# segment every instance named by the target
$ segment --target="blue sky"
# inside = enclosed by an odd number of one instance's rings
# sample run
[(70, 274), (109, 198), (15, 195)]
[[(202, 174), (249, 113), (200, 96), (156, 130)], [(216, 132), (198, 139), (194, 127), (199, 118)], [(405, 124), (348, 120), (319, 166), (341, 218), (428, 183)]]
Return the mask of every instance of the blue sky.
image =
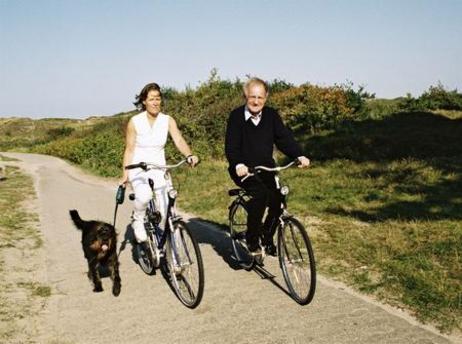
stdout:
[(255, 1), (249, 0), (217, 1), (18, 0), (0, 0), (0, 116), (57, 117), (83, 118), (93, 115), (108, 115), (133, 109), (132, 101), (144, 84), (153, 81), (180, 89), (188, 85), (194, 87), (208, 78), (212, 68), (217, 68), (221, 79), (245, 78), (248, 73), (269, 80), (278, 78), (297, 84), (305, 82), (326, 85), (351, 81), (356, 85), (363, 84), (370, 93), (389, 98), (404, 95), (409, 92), (416, 96), (439, 81), (448, 88), (462, 90), (462, 0), (393, 0)]

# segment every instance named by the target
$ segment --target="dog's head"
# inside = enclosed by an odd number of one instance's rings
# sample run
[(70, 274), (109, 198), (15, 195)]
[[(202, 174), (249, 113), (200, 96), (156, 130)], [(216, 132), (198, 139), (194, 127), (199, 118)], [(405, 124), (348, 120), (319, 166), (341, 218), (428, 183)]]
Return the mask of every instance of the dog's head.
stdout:
[(91, 247), (96, 251), (100, 251), (105, 252), (109, 250), (115, 243), (115, 230), (113, 226), (106, 223), (99, 223), (96, 229), (96, 240), (92, 243)]

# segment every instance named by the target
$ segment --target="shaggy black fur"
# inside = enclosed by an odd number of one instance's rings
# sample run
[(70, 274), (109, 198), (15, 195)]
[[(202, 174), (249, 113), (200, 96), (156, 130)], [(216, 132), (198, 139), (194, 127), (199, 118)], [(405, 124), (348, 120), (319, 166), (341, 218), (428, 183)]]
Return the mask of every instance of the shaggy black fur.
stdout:
[(93, 292), (99, 292), (103, 291), (102, 285), (99, 273), (99, 265), (108, 266), (111, 278), (113, 282), (112, 292), (114, 296), (119, 296), (121, 288), (121, 281), (119, 273), (119, 265), (117, 251), (117, 238), (115, 228), (110, 224), (99, 221), (83, 221), (76, 210), (70, 210), (70, 215), (76, 227), (82, 231), (82, 245), (85, 257), (87, 259), (89, 268), (88, 277), (93, 281), (94, 287)]

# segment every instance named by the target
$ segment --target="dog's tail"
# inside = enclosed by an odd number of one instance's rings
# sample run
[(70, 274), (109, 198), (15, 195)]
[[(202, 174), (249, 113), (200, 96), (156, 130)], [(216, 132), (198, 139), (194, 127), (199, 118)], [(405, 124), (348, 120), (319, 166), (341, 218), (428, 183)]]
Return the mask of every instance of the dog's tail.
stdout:
[(74, 223), (77, 228), (83, 230), (85, 227), (85, 221), (82, 220), (79, 215), (78, 211), (74, 209), (69, 211), (71, 217)]

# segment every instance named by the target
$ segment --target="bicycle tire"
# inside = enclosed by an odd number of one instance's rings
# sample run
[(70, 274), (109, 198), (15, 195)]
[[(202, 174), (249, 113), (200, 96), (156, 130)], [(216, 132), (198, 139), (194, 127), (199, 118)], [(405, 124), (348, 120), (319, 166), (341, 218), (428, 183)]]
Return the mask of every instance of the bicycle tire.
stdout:
[(247, 270), (251, 270), (255, 263), (255, 259), (250, 253), (247, 246), (245, 239), (245, 232), (247, 228), (247, 212), (245, 208), (241, 202), (235, 201), (230, 208), (229, 215), (229, 222), (230, 234), (232, 245), (233, 253), (236, 260), (241, 267)]
[[(202, 299), (204, 288), (204, 271), (202, 258), (199, 246), (195, 238), (191, 235), (191, 231), (183, 221), (176, 221), (174, 224), (174, 231), (169, 234), (166, 244), (166, 258), (168, 271), (172, 286), (177, 296), (182, 303), (189, 308), (194, 308), (198, 306)], [(172, 235), (176, 235), (177, 240), (175, 240), (176, 250), (172, 250)]]
[(310, 304), (314, 296), (316, 287), (316, 271), (314, 255), (310, 240), (306, 231), (302, 224), (294, 218), (284, 218), (283, 224), (278, 227), (278, 243), (279, 261), (286, 284), (293, 299), (298, 303), (302, 305)]
[(151, 237), (148, 233), (148, 237), (147, 242), (148, 246), (151, 250), (150, 254), (146, 252), (140, 243), (136, 243), (136, 252), (138, 263), (142, 271), (148, 275), (153, 275), (155, 271), (155, 265), (152, 258), (154, 254), (153, 242)]

